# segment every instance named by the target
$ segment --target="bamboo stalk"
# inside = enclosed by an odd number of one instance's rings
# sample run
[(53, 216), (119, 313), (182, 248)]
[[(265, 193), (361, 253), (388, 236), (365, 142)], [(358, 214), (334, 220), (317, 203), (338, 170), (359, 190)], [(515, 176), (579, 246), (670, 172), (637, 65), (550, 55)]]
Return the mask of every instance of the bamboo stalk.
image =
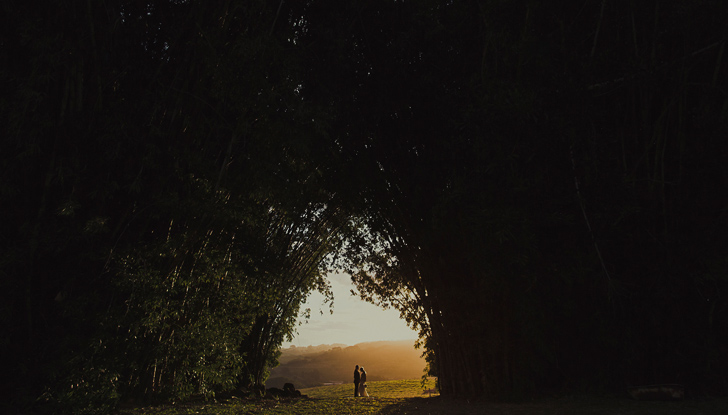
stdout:
[(590, 54), (590, 58), (593, 58), (594, 56), (598, 40), (603, 19), (606, 0), (602, 0), (599, 19), (597, 23), (597, 26), (591, 51)]

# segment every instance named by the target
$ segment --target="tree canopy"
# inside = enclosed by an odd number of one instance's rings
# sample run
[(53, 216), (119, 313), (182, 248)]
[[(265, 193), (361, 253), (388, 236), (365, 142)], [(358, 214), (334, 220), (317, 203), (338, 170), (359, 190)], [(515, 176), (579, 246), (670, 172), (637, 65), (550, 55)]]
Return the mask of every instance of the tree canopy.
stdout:
[(595, 1), (409, 1), (383, 0), (237, 1), (217, 2), (161, 0), (88, 2), (65, 0), (43, 8), (17, 1), (2, 4), (2, 122), (0, 199), (3, 209), (0, 263), (5, 367), (17, 381), (4, 389), (9, 407), (93, 412), (113, 409), (121, 399), (178, 399), (263, 383), (285, 337), (293, 335), (301, 304), (312, 290), (329, 291), (324, 273), (333, 266), (349, 271), (363, 299), (396, 308), (419, 333), (442, 395), (506, 399), (560, 390), (615, 390), (640, 383), (685, 382), (697, 393), (726, 393), (728, 361), (728, 277), (725, 190), (728, 186), (728, 79), (724, 57), (728, 6), (708, 0), (691, 3)]
[(343, 91), (337, 105), (346, 104), (341, 146), (360, 176), (360, 194), (372, 238), (367, 249), (355, 251), (350, 266), (363, 298), (394, 306), (422, 330), (443, 394), (501, 399), (526, 395), (549, 388), (600, 387), (617, 389), (641, 383), (683, 382), (703, 391), (724, 391), (725, 378), (713, 369), (726, 363), (720, 356), (725, 350), (725, 217), (714, 197), (725, 192), (726, 72), (723, 60), (726, 8), (707, 1), (693, 8), (659, 2), (629, 5), (618, 2), (381, 2), (364, 2), (345, 8), (322, 4), (322, 22), (308, 30), (312, 46), (345, 32), (345, 38), (309, 53), (312, 79), (321, 81), (315, 91)]

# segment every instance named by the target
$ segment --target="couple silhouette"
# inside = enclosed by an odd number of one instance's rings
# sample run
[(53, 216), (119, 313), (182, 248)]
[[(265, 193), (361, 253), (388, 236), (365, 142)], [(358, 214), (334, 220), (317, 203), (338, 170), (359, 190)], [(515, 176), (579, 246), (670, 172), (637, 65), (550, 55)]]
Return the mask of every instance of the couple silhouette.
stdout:
[(367, 376), (364, 368), (362, 366), (361, 368), (356, 364), (354, 372), (354, 383), (355, 387), (354, 396), (357, 397), (361, 396), (362, 397), (369, 397), (366, 388), (367, 388), (366, 381)]

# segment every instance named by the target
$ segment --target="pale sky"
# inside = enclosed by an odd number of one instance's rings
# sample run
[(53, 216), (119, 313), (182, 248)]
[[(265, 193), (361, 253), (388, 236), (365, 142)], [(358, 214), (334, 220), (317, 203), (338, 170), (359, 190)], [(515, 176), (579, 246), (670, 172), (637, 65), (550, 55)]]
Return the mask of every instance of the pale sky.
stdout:
[(384, 310), (351, 295), (350, 291), (353, 287), (349, 276), (344, 274), (328, 274), (334, 296), (334, 313), (330, 314), (328, 306), (323, 304), (323, 296), (317, 292), (313, 293), (301, 309), (311, 308), (311, 318), (306, 322), (299, 318), (303, 324), (297, 326), (298, 333), (292, 342), (284, 342), (282, 347), (286, 348), (292, 345), (299, 347), (314, 345), (341, 343), (349, 346), (364, 342), (387, 340), (412, 340), (413, 344), (417, 337), (417, 333), (409, 328), (404, 321), (400, 319), (398, 311), (392, 309)]

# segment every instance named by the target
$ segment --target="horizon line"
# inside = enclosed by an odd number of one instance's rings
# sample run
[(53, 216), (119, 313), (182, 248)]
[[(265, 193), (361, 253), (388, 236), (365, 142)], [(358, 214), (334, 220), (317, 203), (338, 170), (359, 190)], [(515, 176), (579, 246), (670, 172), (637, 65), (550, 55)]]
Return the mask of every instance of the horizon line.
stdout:
[(288, 345), (287, 347), (281, 346), (282, 349), (291, 348), (291, 347), (300, 348), (312, 347), (329, 346), (346, 346), (351, 347), (356, 346), (362, 344), (374, 343), (385, 342), (399, 342), (410, 341), (414, 342), (418, 340), (417, 338), (413, 338), (409, 339), (387, 340), (376, 340), (359, 342), (352, 345), (344, 343), (323, 343), (315, 345), (311, 344), (304, 346), (300, 346), (293, 344)]

